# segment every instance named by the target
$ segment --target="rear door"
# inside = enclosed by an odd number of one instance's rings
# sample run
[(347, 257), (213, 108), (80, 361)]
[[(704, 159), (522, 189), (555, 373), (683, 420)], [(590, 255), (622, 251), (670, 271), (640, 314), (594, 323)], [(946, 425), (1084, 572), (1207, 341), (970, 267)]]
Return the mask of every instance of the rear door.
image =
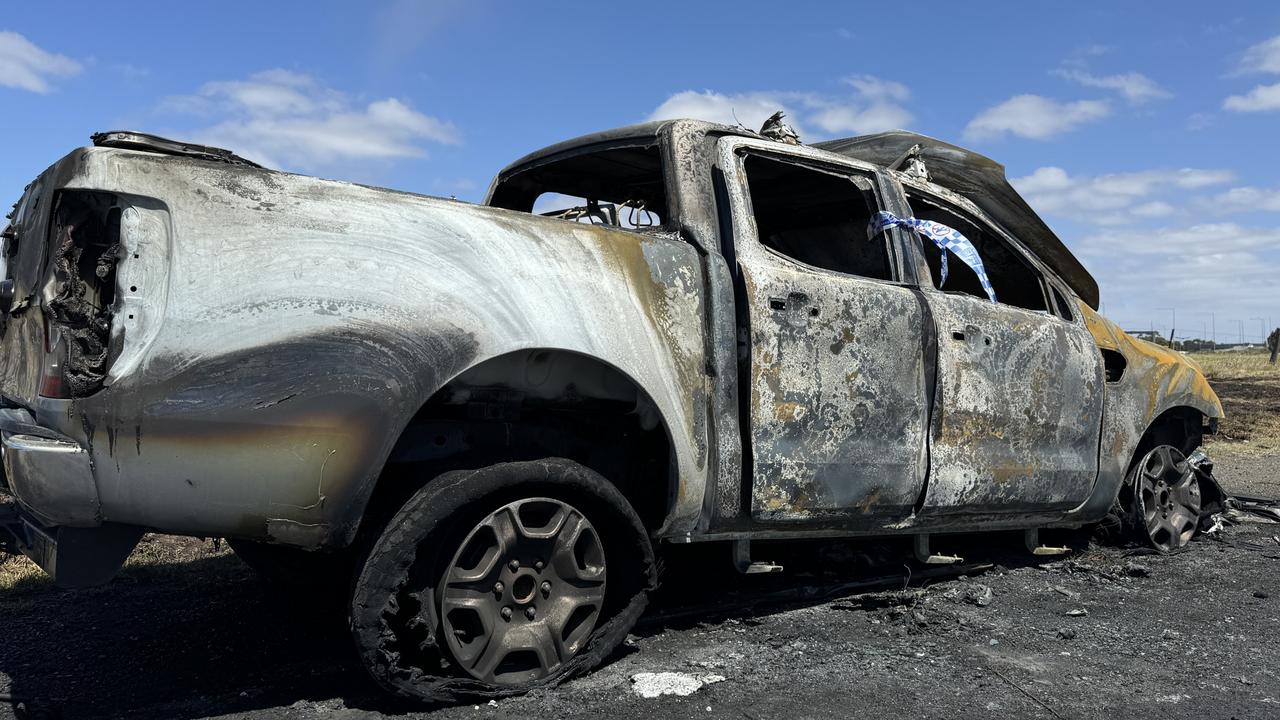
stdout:
[(778, 144), (733, 138), (723, 141), (721, 163), (732, 211), (734, 242), (727, 252), (739, 275), (743, 401), (750, 421), (746, 432), (752, 469), (749, 504), (753, 518), (764, 521), (825, 521), (844, 526), (876, 523), (909, 515), (924, 483), (926, 415), (923, 306), (915, 290), (902, 281), (901, 249), (895, 232), (870, 236), (867, 225), (881, 203), (874, 172), (824, 164), (801, 149), (783, 150)]
[(938, 394), (930, 456), (930, 476), (921, 514), (1009, 512), (1046, 513), (1074, 508), (1088, 497), (1098, 472), (1098, 449), (1103, 395), (1103, 367), (1094, 340), (1080, 319), (1051, 303), (1046, 273), (1018, 243), (957, 198), (944, 198), (922, 185), (905, 190), (914, 217), (938, 222), (960, 231), (978, 250), (998, 301), (991, 302), (976, 273), (954, 254), (949, 257), (947, 282), (941, 283), (940, 252), (933, 242), (917, 237), (916, 246), (924, 256), (935, 285), (924, 290), (938, 331)]

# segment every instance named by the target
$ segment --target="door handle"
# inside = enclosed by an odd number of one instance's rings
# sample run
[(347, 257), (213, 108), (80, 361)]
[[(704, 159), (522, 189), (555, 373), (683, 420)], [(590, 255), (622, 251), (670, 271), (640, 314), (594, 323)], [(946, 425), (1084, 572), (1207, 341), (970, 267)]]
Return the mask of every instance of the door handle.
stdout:
[(776, 314), (783, 315), (787, 323), (795, 327), (801, 327), (819, 316), (820, 312), (818, 307), (812, 304), (810, 298), (806, 293), (792, 291), (785, 297), (769, 297), (769, 304), (772, 311)]
[(958, 342), (967, 342), (978, 343), (979, 339), (983, 345), (990, 346), (992, 343), (991, 337), (987, 335), (980, 329), (972, 324), (961, 330), (952, 331), (951, 335), (952, 339)]
[(810, 305), (810, 298), (806, 293), (795, 291), (788, 293), (787, 297), (771, 297), (769, 301), (771, 309), (775, 311), (793, 311), (799, 309), (803, 309)]

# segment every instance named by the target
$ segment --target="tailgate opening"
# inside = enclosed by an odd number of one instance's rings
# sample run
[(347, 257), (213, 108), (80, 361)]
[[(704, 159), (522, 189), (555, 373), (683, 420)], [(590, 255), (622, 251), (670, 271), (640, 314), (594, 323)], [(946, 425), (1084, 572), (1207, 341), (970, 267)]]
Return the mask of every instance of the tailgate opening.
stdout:
[(40, 384), (40, 396), (57, 398), (84, 397), (100, 389), (108, 367), (110, 329), (116, 297), (116, 268), (120, 258), (120, 222), (122, 209), (118, 197), (111, 193), (90, 191), (61, 191), (56, 198), (50, 227), (49, 272), (43, 293), (45, 313), (45, 365)]

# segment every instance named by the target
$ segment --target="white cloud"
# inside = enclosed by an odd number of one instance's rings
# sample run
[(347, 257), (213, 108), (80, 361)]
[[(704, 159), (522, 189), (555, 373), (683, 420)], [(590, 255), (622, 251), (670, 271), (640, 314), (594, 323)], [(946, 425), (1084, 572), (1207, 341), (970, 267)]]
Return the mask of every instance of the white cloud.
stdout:
[(1251, 112), (1275, 110), (1280, 109), (1280, 83), (1269, 85), (1258, 85), (1244, 95), (1233, 95), (1226, 98), (1223, 104), (1223, 109), (1239, 112)]
[(1252, 46), (1246, 50), (1239, 68), (1239, 72), (1254, 72), (1280, 74), (1280, 34), (1267, 40)]
[[(1223, 109), (1236, 112), (1255, 112), (1280, 110), (1280, 83), (1256, 85), (1245, 94), (1227, 96), (1223, 103)], [(1237, 74), (1256, 73), (1280, 74), (1280, 34), (1267, 40), (1252, 46), (1246, 51), (1237, 70)]]
[(1230, 182), (1235, 176), (1229, 170), (1188, 168), (1103, 174), (1095, 176), (1072, 176), (1059, 167), (1041, 167), (1028, 176), (1011, 179), (1012, 183), (1038, 212), (1058, 215), (1090, 224), (1109, 225), (1130, 223), (1139, 220), (1172, 215), (1177, 212), (1176, 206), (1164, 199), (1153, 196), (1197, 189)]
[(965, 137), (971, 140), (985, 140), (998, 138), (1009, 134), (1031, 139), (1042, 140), (1070, 131), (1083, 124), (1098, 120), (1110, 114), (1110, 109), (1106, 101), (1090, 100), (1064, 103), (1038, 95), (1025, 94), (1016, 96), (983, 111), (971, 120), (964, 130)]
[(1173, 94), (1142, 74), (1135, 72), (1103, 76), (1098, 76), (1079, 69), (1063, 69), (1054, 71), (1058, 76), (1086, 87), (1098, 88), (1116, 91), (1131, 104), (1141, 104), (1154, 100), (1172, 98)]
[(1211, 114), (1202, 112), (1196, 112), (1189, 116), (1187, 122), (1187, 130), (1197, 131), (1205, 129), (1211, 126), (1214, 122), (1214, 118)]
[(426, 156), (425, 143), (454, 144), (461, 140), (453, 125), (417, 111), (397, 98), (385, 98), (359, 106), (339, 91), (324, 86), (309, 76), (278, 68), (255, 74), (246, 80), (209, 82), (193, 95), (171, 97), (162, 102), (161, 111), (195, 115), (213, 123), (191, 133), (196, 140), (228, 148), (244, 156), (267, 165), (311, 169), (348, 161), (383, 160)]
[(1204, 201), (1204, 206), (1208, 209), (1223, 213), (1261, 212), (1280, 212), (1280, 188), (1237, 187), (1212, 197)]
[(914, 120), (913, 116), (902, 104), (910, 98), (910, 90), (903, 84), (866, 75), (848, 77), (843, 82), (853, 88), (852, 96), (825, 95), (813, 92), (787, 91), (756, 91), (733, 94), (724, 94), (710, 90), (698, 91), (686, 90), (670, 96), (650, 115), (650, 119), (694, 118), (731, 125), (741, 124), (753, 130), (757, 130), (774, 111), (783, 110), (787, 115), (787, 122), (793, 126), (805, 142), (835, 136), (867, 134), (907, 126)]
[(910, 97), (910, 91), (905, 85), (892, 81), (888, 81), (869, 75), (850, 76), (844, 80), (845, 83), (855, 88), (862, 97), (873, 102), (906, 102)]
[(66, 56), (45, 51), (32, 43), (22, 35), (11, 31), (0, 31), (0, 85), (44, 94), (52, 90), (50, 78), (74, 76), (83, 70), (81, 64)]
[(1227, 254), (1280, 249), (1280, 228), (1259, 228), (1247, 227), (1231, 222), (1223, 222), (1143, 230), (1146, 241), (1135, 242), (1133, 230), (1109, 231), (1084, 237), (1077, 245), (1085, 252), (1105, 251), (1113, 254), (1123, 245), (1123, 254), (1145, 256), (1156, 255), (1180, 256), (1186, 261), (1193, 254)]
[(700, 92), (688, 90), (671, 95), (649, 115), (650, 120), (690, 118), (730, 125), (741, 124), (753, 130), (758, 129), (769, 116), (781, 108), (788, 116), (788, 122), (800, 130), (799, 122), (793, 109), (793, 101), (797, 100), (796, 93), (776, 92), (752, 92), (727, 95), (708, 90)]
[(1177, 210), (1171, 205), (1163, 201), (1152, 201), (1133, 207), (1129, 212), (1134, 216), (1140, 218), (1155, 218), (1168, 216), (1174, 214)]
[(1168, 332), (1169, 308), (1177, 307), (1179, 338), (1208, 334), (1208, 311), (1216, 312), (1218, 337), (1223, 341), (1236, 338), (1237, 319), (1245, 320), (1246, 336), (1257, 333), (1257, 321), (1249, 322), (1247, 318), (1274, 314), (1275, 278), (1280, 271), (1280, 227), (1250, 227), (1231, 222), (1103, 231), (1083, 237), (1072, 244), (1100, 283), (1106, 315), (1132, 329), (1144, 329), (1151, 324)]
[(844, 134), (861, 135), (905, 127), (912, 122), (913, 117), (906, 109), (891, 103), (876, 103), (861, 109), (855, 106), (835, 105), (819, 110), (811, 116), (812, 123), (829, 135), (840, 135)]

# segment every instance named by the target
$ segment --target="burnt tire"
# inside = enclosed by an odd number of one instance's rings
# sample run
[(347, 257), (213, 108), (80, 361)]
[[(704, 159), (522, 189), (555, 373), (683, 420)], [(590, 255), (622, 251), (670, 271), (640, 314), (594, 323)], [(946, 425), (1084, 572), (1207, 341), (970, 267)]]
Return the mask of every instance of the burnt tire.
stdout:
[(349, 580), (354, 562), (350, 552), (333, 552), (309, 551), (298, 548), (240, 539), (228, 539), (227, 543), (237, 556), (257, 574), (259, 578), (270, 585), (282, 588), (317, 589), (342, 589)]
[[(415, 493), (387, 524), (359, 569), (352, 591), (350, 624), (361, 663), (380, 686), (402, 699), (447, 703), (512, 695), (560, 682), (593, 669), (616, 649), (641, 615), (656, 581), (655, 558), (647, 531), (634, 509), (614, 485), (593, 471), (566, 459), (548, 459), (504, 464), (440, 475)], [(555, 615), (551, 607), (562, 598), (561, 591), (589, 609)], [(504, 642), (514, 649), (496, 659), (476, 650)], [(509, 634), (543, 643), (542, 650), (522, 651)], [(569, 541), (573, 549), (566, 558), (561, 546)], [(555, 648), (543, 641), (554, 636)], [(574, 535), (563, 535), (572, 523)]]

